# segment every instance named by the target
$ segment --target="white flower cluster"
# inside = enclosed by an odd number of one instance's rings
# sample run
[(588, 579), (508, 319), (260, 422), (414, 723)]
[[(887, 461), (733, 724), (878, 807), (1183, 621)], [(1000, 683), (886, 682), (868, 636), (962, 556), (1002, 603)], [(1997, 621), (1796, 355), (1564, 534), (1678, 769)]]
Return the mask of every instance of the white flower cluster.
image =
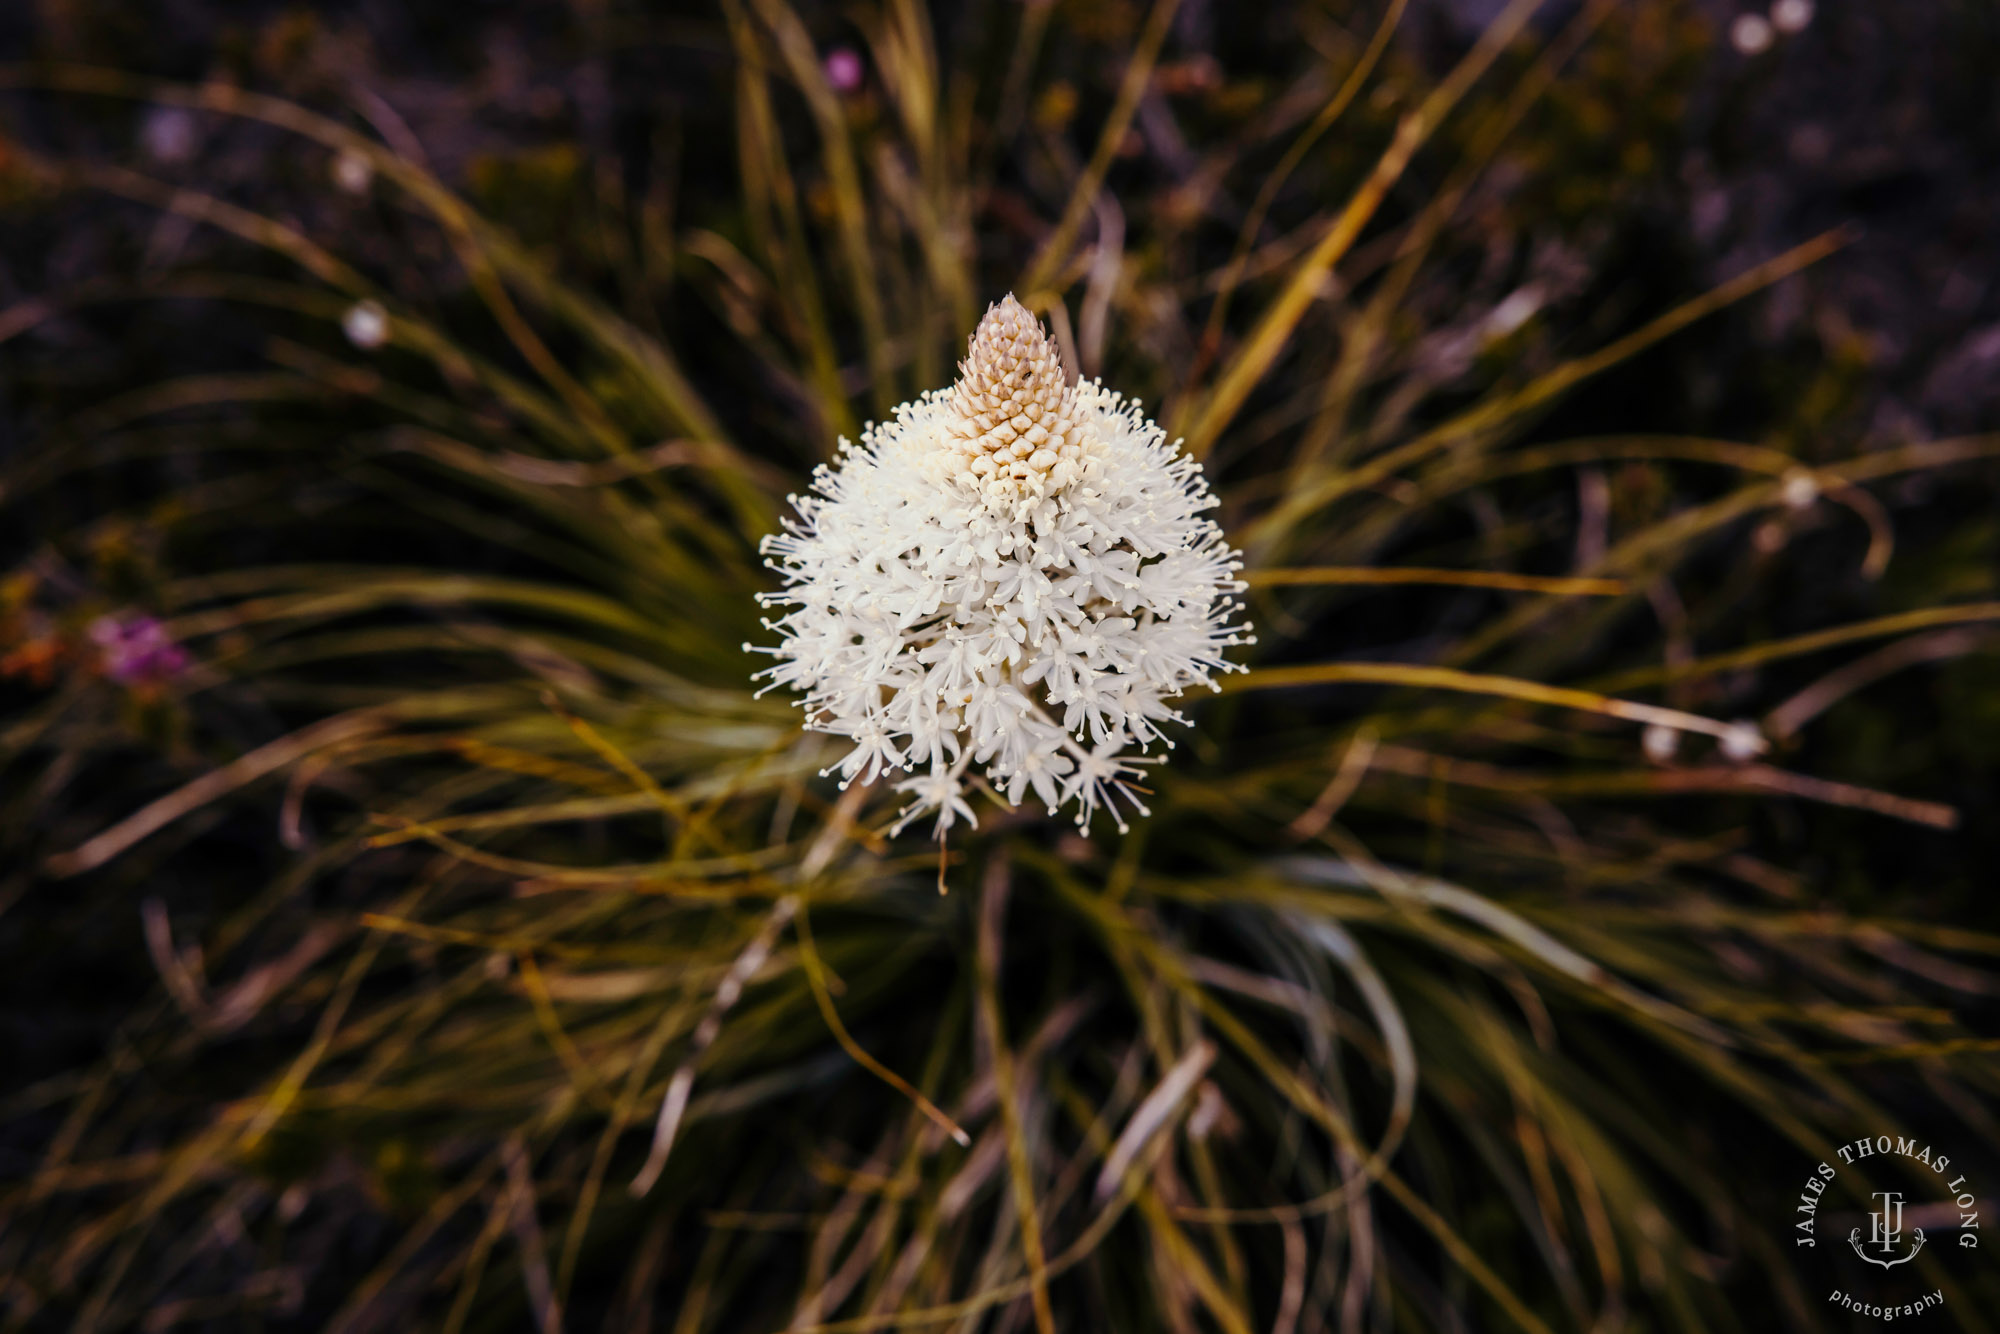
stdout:
[(762, 601), (793, 609), (767, 626), (783, 637), (761, 679), (803, 692), (806, 727), (850, 738), (854, 748), (837, 767), (843, 785), (897, 770), (916, 775), (897, 785), (911, 797), (895, 828), (935, 811), (938, 838), (959, 818), (977, 823), (964, 791), (973, 765), (1013, 804), (1031, 789), (1051, 813), (1075, 800), (1081, 828), (1101, 805), (1124, 830), (1114, 796), (1147, 813), (1130, 780), (1164, 722), (1185, 720), (1166, 701), (1232, 667), (1222, 650), (1251, 640), (1240, 618), (1240, 559), (1205, 512), (1215, 506), (1196, 460), (1180, 454), (1138, 407), (1092, 381), (1070, 386), (1042, 326), (1010, 296), (991, 307), (974, 334), (956, 384), (902, 405), (816, 472), (812, 495), (790, 498), (799, 515), (763, 545), (787, 587)]

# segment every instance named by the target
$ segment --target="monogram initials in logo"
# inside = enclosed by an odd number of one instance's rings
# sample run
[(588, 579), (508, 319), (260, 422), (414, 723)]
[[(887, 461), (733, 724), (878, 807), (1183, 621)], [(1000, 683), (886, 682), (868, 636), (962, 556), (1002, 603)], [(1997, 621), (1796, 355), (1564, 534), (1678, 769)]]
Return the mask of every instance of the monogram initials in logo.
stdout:
[(1882, 1207), (1870, 1213), (1871, 1224), (1870, 1235), (1864, 1248), (1858, 1226), (1850, 1232), (1850, 1243), (1858, 1256), (1869, 1263), (1888, 1268), (1908, 1262), (1922, 1249), (1925, 1238), (1921, 1228), (1910, 1229), (1914, 1239), (1907, 1253), (1897, 1255), (1896, 1251), (1903, 1232), (1903, 1195), (1899, 1192), (1884, 1191), (1873, 1194)]

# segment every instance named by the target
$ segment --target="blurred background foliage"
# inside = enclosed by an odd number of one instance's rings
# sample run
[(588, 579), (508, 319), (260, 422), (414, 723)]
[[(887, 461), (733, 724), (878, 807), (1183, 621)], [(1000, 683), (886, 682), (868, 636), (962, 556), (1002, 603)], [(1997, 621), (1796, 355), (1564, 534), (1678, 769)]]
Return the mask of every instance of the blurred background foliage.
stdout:
[[(1796, 1184), (1839, 1142), (1883, 1131), (1924, 1135), (1993, 1184), (2000, 740), (2000, 314), (1991, 243), (2000, 232), (2000, 20), (1981, 2), (1755, 10), (1724, 3), (1070, 3), (319, 5), (43, 0), (0, 15), (0, 467), (0, 1023), (0, 1310), (9, 1329), (1833, 1329), (1789, 1241)], [(1130, 836), (989, 806), (943, 867), (922, 839), (883, 840), (890, 798), (817, 777), (830, 755), (782, 700), (750, 696), (759, 540), (837, 437), (948, 378), (977, 313), (1010, 288), (1048, 317), (1071, 365), (1141, 399), (1203, 458), (1251, 571), (1256, 670), (1196, 715)], [(1957, 1328), (1985, 1329), (1996, 1275), (1940, 1244), (1917, 1263)], [(1713, 723), (1643, 733), (1625, 700)]]

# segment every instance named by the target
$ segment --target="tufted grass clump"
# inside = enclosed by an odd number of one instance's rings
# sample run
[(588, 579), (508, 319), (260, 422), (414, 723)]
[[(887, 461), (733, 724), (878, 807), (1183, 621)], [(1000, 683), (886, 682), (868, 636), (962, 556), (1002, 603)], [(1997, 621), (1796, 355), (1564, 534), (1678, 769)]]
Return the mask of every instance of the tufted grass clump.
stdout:
[[(1438, 70), (1396, 38), (1403, 2), (1268, 19), (1217, 60), (1176, 47), (1172, 1), (1102, 19), (1046, 4), (977, 6), (942, 39), (914, 3), (834, 16), (759, 0), (702, 21), (724, 64), (681, 132), (702, 169), (647, 194), (612, 169), (473, 173), (492, 210), (336, 104), (66, 64), (5, 72), (22, 125), (169, 109), (244, 152), (312, 167), (262, 184), (21, 133), (6, 144), (7, 207), (28, 220), (84, 206), (200, 239), (0, 311), (14, 350), (106, 321), (137, 355), (64, 378), (20, 350), (31, 437), (0, 473), (5, 947), (41, 1038), (1, 1102), (0, 1309), (9, 1328), (965, 1330), (1813, 1329), (1821, 1318), (1790, 1257), (1790, 1185), (1838, 1143), (1892, 1123), (1988, 1143), (1999, 1072), (1978, 1022), (1999, 938), (1896, 901), (1843, 906), (1771, 833), (1817, 809), (1901, 839), (1944, 839), (1967, 813), (1863, 774), (1802, 765), (1802, 739), (1893, 670), (1992, 653), (1993, 589), (1927, 589), (1806, 625), (1782, 613), (1802, 577), (1895, 588), (1894, 484), (1990, 475), (2000, 440), (1736, 440), (1670, 433), (1644, 411), (1572, 431), (1564, 406), (1839, 251), (1837, 231), (1655, 307), (1603, 299), (1612, 248), (1576, 217), (1559, 146), (1602, 91), (1604, 61), (1688, 40), (1677, 6), (1592, 4), (1546, 28), (1518, 1)], [(974, 790), (977, 829), (895, 836), (896, 792), (823, 776), (842, 749), (756, 685), (763, 538), (839, 437), (950, 378), (977, 315), (1008, 289), (1052, 328), (1065, 364), (1129, 389), (1207, 471), (1259, 637), (1144, 783), (1151, 817), (1087, 830)], [(1962, 1313), (1994, 1295), (1930, 1251), (1915, 1266)], [(504, 180), (578, 192), (506, 220)], [(1587, 212), (1623, 207), (1616, 170), (1591, 168)]]

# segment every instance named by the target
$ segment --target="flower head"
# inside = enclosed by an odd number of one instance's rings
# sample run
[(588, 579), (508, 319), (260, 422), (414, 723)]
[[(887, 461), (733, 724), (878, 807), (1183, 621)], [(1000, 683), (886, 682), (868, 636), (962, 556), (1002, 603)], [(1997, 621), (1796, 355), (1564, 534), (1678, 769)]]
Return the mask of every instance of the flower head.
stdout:
[(151, 685), (167, 680), (185, 670), (191, 664), (186, 650), (176, 643), (157, 619), (142, 613), (121, 618), (111, 615), (99, 616), (89, 627), (89, 638), (99, 649), (102, 671), (113, 680), (126, 685)]
[(834, 48), (824, 58), (822, 68), (829, 85), (835, 92), (843, 95), (850, 94), (860, 89), (864, 79), (864, 68), (860, 57), (852, 48), (843, 46)]
[(1010, 804), (1032, 792), (1051, 812), (1074, 801), (1079, 827), (1101, 806), (1124, 828), (1118, 800), (1145, 814), (1131, 784), (1140, 751), (1165, 738), (1161, 724), (1185, 720), (1167, 701), (1233, 667), (1222, 650), (1251, 640), (1240, 618), (1240, 560), (1207, 513), (1215, 504), (1196, 461), (1178, 452), (1136, 404), (1092, 381), (1071, 385), (1041, 324), (1010, 296), (991, 307), (972, 337), (956, 383), (902, 405), (815, 473), (813, 494), (791, 498), (798, 516), (763, 546), (787, 586), (763, 601), (792, 609), (767, 625), (782, 637), (762, 678), (802, 693), (807, 727), (851, 738), (855, 747), (837, 766), (844, 782), (894, 770), (916, 775), (897, 786), (910, 797), (896, 827), (935, 812), (939, 837), (957, 820), (975, 821), (963, 789), (975, 767)]
[(365, 351), (371, 351), (381, 347), (388, 341), (389, 321), (387, 312), (379, 303), (372, 300), (363, 300), (347, 308), (341, 319), (342, 330), (354, 346)]

